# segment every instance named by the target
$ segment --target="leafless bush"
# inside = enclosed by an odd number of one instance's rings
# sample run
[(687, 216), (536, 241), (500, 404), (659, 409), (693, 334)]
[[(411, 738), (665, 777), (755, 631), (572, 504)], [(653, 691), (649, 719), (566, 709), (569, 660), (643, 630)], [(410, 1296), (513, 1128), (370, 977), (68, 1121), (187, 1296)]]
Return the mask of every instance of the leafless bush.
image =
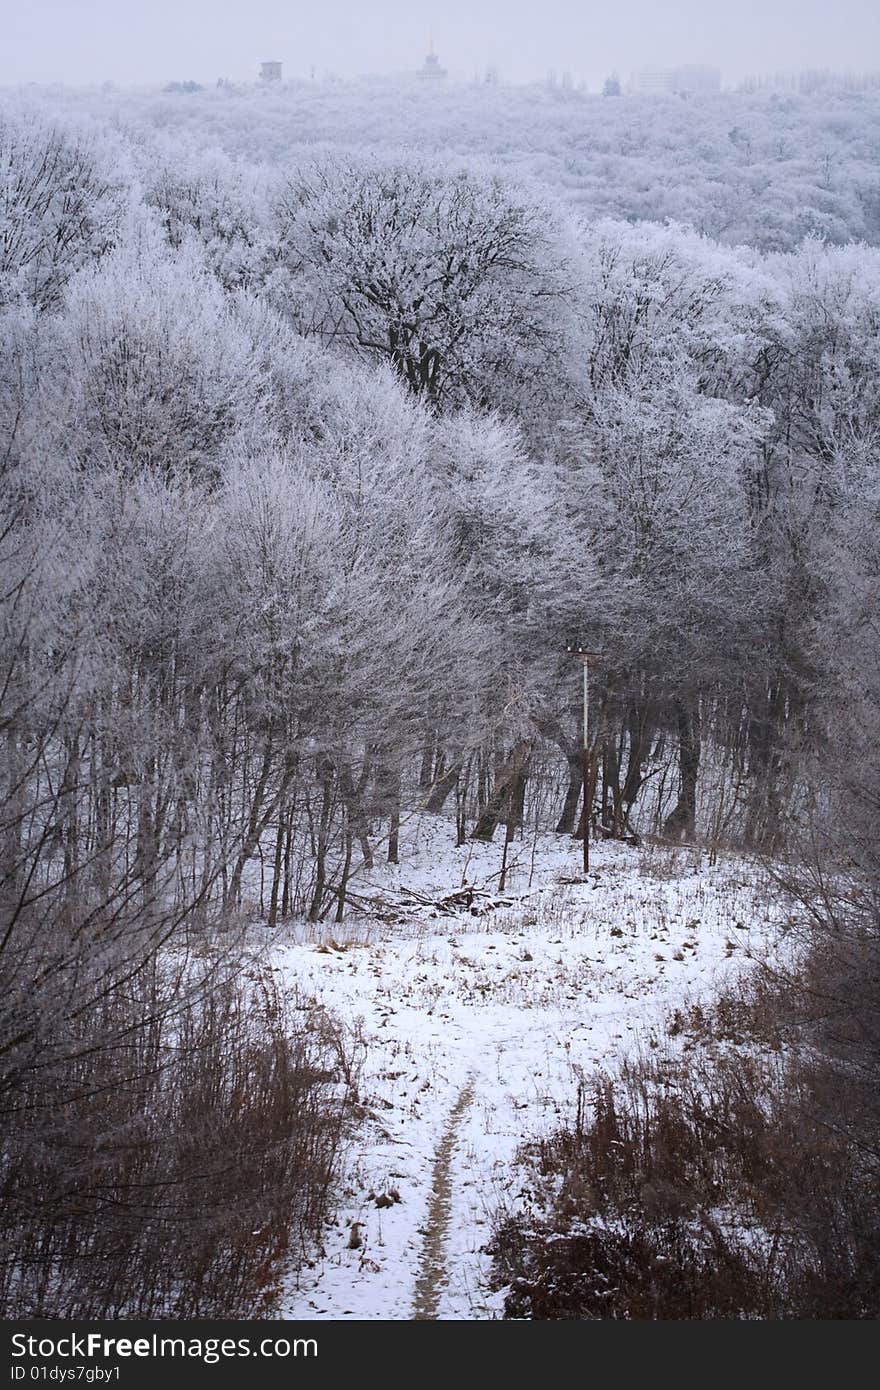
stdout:
[(50, 1037), (37, 1065), (26, 1070), (5, 1094), (5, 1141), (0, 1156), (0, 1298), (5, 1317), (173, 1317), (252, 1316), (271, 1308), (278, 1270), (285, 1257), (301, 1258), (320, 1230), (354, 1091), (355, 1063), (333, 1021), (306, 1001), (285, 999), (261, 969), (239, 976), (227, 965), (206, 989), (171, 1009), (165, 992), (176, 985), (158, 960), (106, 994), (93, 987), (53, 1057)]
[[(870, 1139), (873, 1123), (856, 1080), (844, 1081), (824, 1056), (775, 1050), (755, 1031), (745, 1047), (691, 1047), (686, 1059), (672, 1054), (627, 1065), (615, 1078), (597, 1078), (590, 1097), (582, 1096), (574, 1125), (523, 1151), (533, 1190), (528, 1208), (499, 1216), (492, 1246), (497, 1284), (507, 1287), (506, 1315), (536, 1319), (647, 1318), (866, 1318), (880, 1312), (880, 1213), (877, 1209), (878, 1153)], [(713, 1039), (730, 1032), (730, 1003), (716, 1017), (710, 1012), (688, 1021), (691, 1029)], [(768, 999), (754, 996), (752, 1022), (777, 1015), (765, 1013)], [(741, 1000), (735, 1026), (740, 1030), (745, 1017)]]

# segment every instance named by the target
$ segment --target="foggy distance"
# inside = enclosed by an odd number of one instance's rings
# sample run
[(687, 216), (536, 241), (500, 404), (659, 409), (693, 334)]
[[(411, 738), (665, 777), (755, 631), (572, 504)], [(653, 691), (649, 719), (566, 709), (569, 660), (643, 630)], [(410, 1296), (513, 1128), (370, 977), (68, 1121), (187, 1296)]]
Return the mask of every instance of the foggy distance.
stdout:
[(204, 82), (222, 76), (238, 81), (248, 79), (261, 59), (278, 58), (291, 78), (333, 74), (343, 77), (409, 72), (432, 39), (454, 78), (466, 80), (493, 64), (507, 81), (540, 81), (549, 70), (566, 71), (595, 88), (611, 70), (627, 77), (634, 69), (687, 63), (718, 66), (726, 84), (752, 73), (781, 69), (826, 68), (861, 71), (880, 65), (880, 9), (869, 0), (743, 0), (737, 4), (711, 0), (683, 0), (659, 5), (655, 0), (624, 0), (612, 6), (570, 0), (449, 0), (442, 8), (399, 0), (328, 0), (320, 5), (293, 0), (155, 0), (148, 4), (140, 0), (35, 0), (22, 4), (3, 5), (0, 84), (36, 82), (152, 84), (183, 75)]

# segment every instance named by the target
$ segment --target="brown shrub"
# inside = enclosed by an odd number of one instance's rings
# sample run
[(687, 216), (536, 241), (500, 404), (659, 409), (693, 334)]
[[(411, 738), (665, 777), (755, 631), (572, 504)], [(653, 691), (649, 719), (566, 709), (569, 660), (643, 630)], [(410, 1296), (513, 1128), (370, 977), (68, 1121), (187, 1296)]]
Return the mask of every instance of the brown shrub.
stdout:
[[(517, 1318), (866, 1318), (880, 1313), (880, 1215), (877, 1204), (878, 1154), (866, 1139), (873, 1121), (869, 1107), (855, 1105), (858, 1082), (823, 1053), (767, 1048), (753, 1032), (749, 1046), (710, 1045), (626, 1065), (615, 1078), (597, 1078), (589, 1097), (581, 1096), (575, 1124), (523, 1150), (533, 1197), (529, 1209), (500, 1213), (491, 1247), (496, 1285), (507, 1288), (506, 1315)], [(706, 1029), (711, 1039), (723, 1033), (733, 1007), (728, 999)], [(742, 1028), (747, 1006), (741, 997), (734, 1013)], [(764, 1016), (768, 998), (754, 997), (756, 1016)]]
[(302, 1257), (320, 1231), (356, 1081), (347, 1041), (326, 1014), (302, 1000), (285, 1000), (264, 972), (226, 969), (195, 995), (170, 1010), (158, 967), (83, 1003), (73, 1036), (68, 1022), (57, 1056), (44, 1046), (41, 1063), (22, 1072), (5, 1102), (6, 1137), (0, 1157), (0, 1305), (6, 1318), (247, 1317), (271, 1310), (281, 1262)]

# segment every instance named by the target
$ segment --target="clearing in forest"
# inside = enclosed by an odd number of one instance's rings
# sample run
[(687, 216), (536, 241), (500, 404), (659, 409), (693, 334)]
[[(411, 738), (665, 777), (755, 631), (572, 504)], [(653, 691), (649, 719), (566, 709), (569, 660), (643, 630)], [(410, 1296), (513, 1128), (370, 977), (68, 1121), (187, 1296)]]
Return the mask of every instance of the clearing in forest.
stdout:
[[(727, 977), (773, 946), (777, 927), (769, 896), (751, 865), (731, 857), (710, 868), (698, 851), (634, 850), (611, 844), (596, 848), (595, 871), (586, 883), (576, 881), (580, 845), (548, 834), (535, 847), (519, 846), (508, 888), (514, 905), (478, 915), (430, 916), (390, 924), (353, 913), (343, 928), (291, 930), (271, 947), (277, 977), (313, 993), (362, 1034), (367, 1048), (361, 1096), (368, 1116), (349, 1158), (341, 1204), (318, 1263), (286, 1287), (280, 1309), (287, 1317), (484, 1319), (499, 1316), (503, 1298), (485, 1287), (490, 1216), (497, 1203), (520, 1196), (514, 1155), (523, 1138), (553, 1128), (574, 1106), (580, 1081), (661, 1036), (668, 1013), (689, 998), (708, 998)], [(501, 846), (455, 847), (448, 823), (428, 816), (410, 824), (399, 868), (370, 871), (370, 883), (388, 897), (408, 886), (428, 897), (467, 881), (491, 886)]]

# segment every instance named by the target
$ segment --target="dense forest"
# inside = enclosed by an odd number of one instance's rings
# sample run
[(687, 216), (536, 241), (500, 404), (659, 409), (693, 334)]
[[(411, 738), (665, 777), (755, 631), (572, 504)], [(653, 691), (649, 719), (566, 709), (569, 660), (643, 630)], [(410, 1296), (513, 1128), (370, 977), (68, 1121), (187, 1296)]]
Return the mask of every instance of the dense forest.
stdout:
[(214, 89), (156, 92), (54, 92), (51, 105), (163, 150), (176, 166), (187, 151), (211, 151), (251, 204), (255, 169), (272, 170), (321, 152), (383, 150), (386, 154), (465, 159), (514, 181), (530, 183), (587, 219), (677, 222), (731, 246), (747, 244), (766, 252), (794, 250), (809, 234), (838, 245), (853, 240), (880, 241), (880, 85), (875, 77), (852, 85), (830, 75), (817, 74), (797, 87), (753, 84), (752, 90), (660, 99), (630, 95), (604, 98), (552, 83), (523, 87), (481, 82), (468, 85), (398, 81), (326, 82), (240, 87), (221, 81)]
[[(684, 103), (478, 87), (435, 92), (367, 85), (172, 94), (28, 93), (0, 105), (0, 714), (2, 805), (0, 880), (0, 1105), (15, 1134), (3, 1150), (0, 1274), (10, 1309), (198, 1314), (237, 1304), (293, 1219), (305, 1245), (320, 1225), (356, 1063), (331, 1020), (289, 1020), (267, 977), (241, 971), (240, 934), (251, 916), (342, 920), (357, 867), (397, 858), (401, 822), (417, 807), (454, 815), (459, 841), (529, 825), (631, 841), (651, 837), (782, 855), (808, 841), (856, 876), (859, 910), (875, 932), (880, 537), (880, 94), (728, 95)], [(163, 1282), (163, 1247), (140, 1209), (147, 1186), (167, 1192), (168, 1214), (207, 1201), (202, 1271), (183, 1305)], [(577, 644), (604, 653), (593, 673), (589, 816), (584, 815)], [(250, 1200), (233, 1211), (242, 1169), (197, 1177), (208, 1134), (248, 1164)], [(301, 1143), (278, 1151), (294, 1093)], [(121, 1216), (110, 1234), (101, 1214), (113, 1183)], [(242, 1248), (236, 1227), (269, 1233)], [(195, 1115), (185, 1143), (171, 1118)]]

